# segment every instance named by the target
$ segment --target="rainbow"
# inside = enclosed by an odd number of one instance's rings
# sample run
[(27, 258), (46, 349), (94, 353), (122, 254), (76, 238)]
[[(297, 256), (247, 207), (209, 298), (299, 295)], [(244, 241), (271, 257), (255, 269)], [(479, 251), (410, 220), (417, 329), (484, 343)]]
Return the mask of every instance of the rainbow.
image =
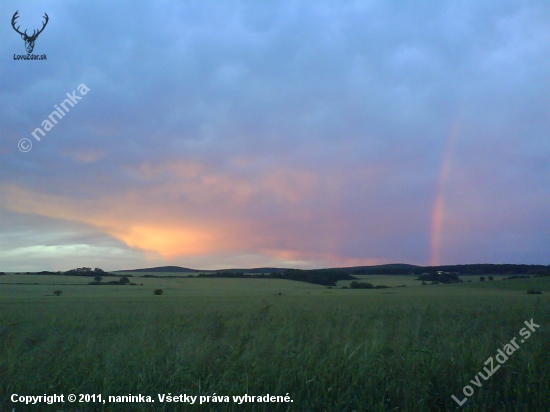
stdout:
[(452, 164), (452, 159), (455, 147), (456, 140), (459, 133), (459, 121), (455, 121), (452, 125), (449, 133), (443, 158), (441, 165), (437, 187), (437, 192), (432, 210), (430, 238), (430, 265), (435, 266), (440, 264), (440, 257), (442, 242), (442, 232), (445, 215), (445, 191), (450, 173)]

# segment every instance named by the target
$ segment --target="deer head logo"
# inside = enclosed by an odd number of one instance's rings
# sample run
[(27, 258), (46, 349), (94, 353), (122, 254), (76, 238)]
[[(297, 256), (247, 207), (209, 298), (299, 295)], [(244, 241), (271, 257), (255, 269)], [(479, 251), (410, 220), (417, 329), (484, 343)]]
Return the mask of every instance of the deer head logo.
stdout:
[(33, 52), (35, 42), (40, 33), (44, 30), (49, 20), (48, 14), (44, 13), (45, 22), (43, 23), (43, 27), (39, 30), (34, 30), (32, 35), (30, 36), (27, 35), (27, 30), (24, 32), (19, 31), (20, 26), (16, 27), (16, 20), (19, 16), (18, 15), (18, 11), (16, 11), (13, 16), (11, 22), (12, 26), (17, 33), (21, 35), (21, 36), (25, 42), (25, 46), (28, 54)]

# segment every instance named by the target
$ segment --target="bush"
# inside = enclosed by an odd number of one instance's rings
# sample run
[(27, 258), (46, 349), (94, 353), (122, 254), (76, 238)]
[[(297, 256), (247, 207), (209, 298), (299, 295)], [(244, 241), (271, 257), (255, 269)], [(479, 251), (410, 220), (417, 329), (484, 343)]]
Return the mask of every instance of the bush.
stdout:
[(434, 273), (425, 273), (419, 276), (416, 280), (437, 282), (446, 284), (453, 283), (460, 283), (461, 281), (457, 272), (443, 272), (439, 271)]
[(157, 289), (152, 292), (156, 295), (161, 295), (163, 294), (163, 290), (161, 289)]
[(529, 290), (528, 289), (527, 294), (542, 294), (542, 292), (538, 290)]
[[(64, 275), (73, 276), (86, 276), (90, 277), (105, 276), (113, 276), (113, 275), (107, 272), (106, 272), (99, 268), (95, 268), (94, 270), (88, 267), (84, 267), (80, 268), (72, 269), (63, 273)], [(48, 273), (43, 273), (46, 274)]]
[(481, 276), (479, 279), (480, 281), (481, 282), (485, 281), (485, 277)]
[(491, 281), (495, 280), (494, 279), (493, 276), (488, 276), (488, 280)]
[(57, 290), (53, 292), (54, 295), (59, 296), (63, 293), (62, 292), (61, 290)]
[[(288, 269), (281, 275), (278, 273), (273, 273), (271, 277), (305, 282), (327, 286), (336, 286), (336, 281), (347, 280), (351, 280), (355, 279), (354, 277), (341, 270), (310, 270)], [(216, 276), (220, 276), (222, 274), (217, 272)], [(236, 277), (236, 274), (232, 275)]]
[(350, 288), (355, 289), (373, 289), (374, 287), (372, 284), (363, 282), (352, 281), (349, 286)]

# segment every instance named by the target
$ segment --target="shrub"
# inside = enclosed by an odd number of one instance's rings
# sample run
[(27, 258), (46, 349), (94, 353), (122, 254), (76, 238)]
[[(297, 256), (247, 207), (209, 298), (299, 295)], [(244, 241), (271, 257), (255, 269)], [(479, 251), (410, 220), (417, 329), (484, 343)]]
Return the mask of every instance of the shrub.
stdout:
[(102, 276), (111, 275), (110, 273), (106, 272), (99, 268), (95, 268), (94, 270), (88, 267), (84, 267), (80, 268), (72, 269), (63, 273), (64, 275), (75, 276), (90, 276), (88, 277)]
[(53, 292), (54, 295), (59, 296), (63, 293), (62, 292), (61, 290), (57, 290)]
[(528, 289), (527, 294), (542, 294), (542, 292), (538, 290), (529, 290)]
[(416, 280), (437, 282), (446, 284), (453, 283), (460, 283), (461, 281), (457, 272), (443, 272), (439, 271), (434, 273), (425, 273), (419, 276)]
[(163, 294), (163, 290), (161, 289), (155, 289), (153, 293), (156, 295), (161, 295)]
[[(284, 279), (294, 280), (327, 286), (336, 286), (336, 282), (342, 280), (351, 280), (356, 279), (343, 271), (339, 270), (310, 270), (288, 269), (280, 276)], [(279, 278), (279, 274), (272, 274), (271, 277)], [(217, 274), (219, 277), (220, 273)]]
[(485, 281), (485, 277), (481, 276), (479, 279), (480, 281), (481, 282)]
[(374, 287), (372, 284), (363, 282), (352, 281), (349, 286), (350, 288), (355, 289), (373, 289)]
[(495, 280), (494, 279), (493, 276), (488, 276), (488, 280), (491, 281)]

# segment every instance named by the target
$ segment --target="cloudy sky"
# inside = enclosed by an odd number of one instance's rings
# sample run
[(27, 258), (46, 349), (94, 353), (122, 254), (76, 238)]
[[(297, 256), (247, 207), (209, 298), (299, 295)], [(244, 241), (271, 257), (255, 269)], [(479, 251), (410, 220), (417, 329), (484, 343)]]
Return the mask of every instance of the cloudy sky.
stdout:
[[(23, 2), (8, 0), (0, 5), (0, 223), (0, 271), (62, 270), (89, 265), (110, 270), (166, 265), (211, 269), (230, 267), (284, 266), (305, 268), (403, 262), (415, 264), (506, 263), (550, 264), (550, 4), (547, 0), (328, 1), (324, 0), (240, 1), (183, 0), (74, 2), (62, 1)], [(45, 11), (50, 21), (36, 41), (33, 54), (47, 54), (46, 61), (14, 60), (14, 55), (26, 55), (25, 44), (9, 23), (18, 9), (20, 30), (40, 29)], [(72, 92), (81, 99), (38, 140), (32, 134)]]

